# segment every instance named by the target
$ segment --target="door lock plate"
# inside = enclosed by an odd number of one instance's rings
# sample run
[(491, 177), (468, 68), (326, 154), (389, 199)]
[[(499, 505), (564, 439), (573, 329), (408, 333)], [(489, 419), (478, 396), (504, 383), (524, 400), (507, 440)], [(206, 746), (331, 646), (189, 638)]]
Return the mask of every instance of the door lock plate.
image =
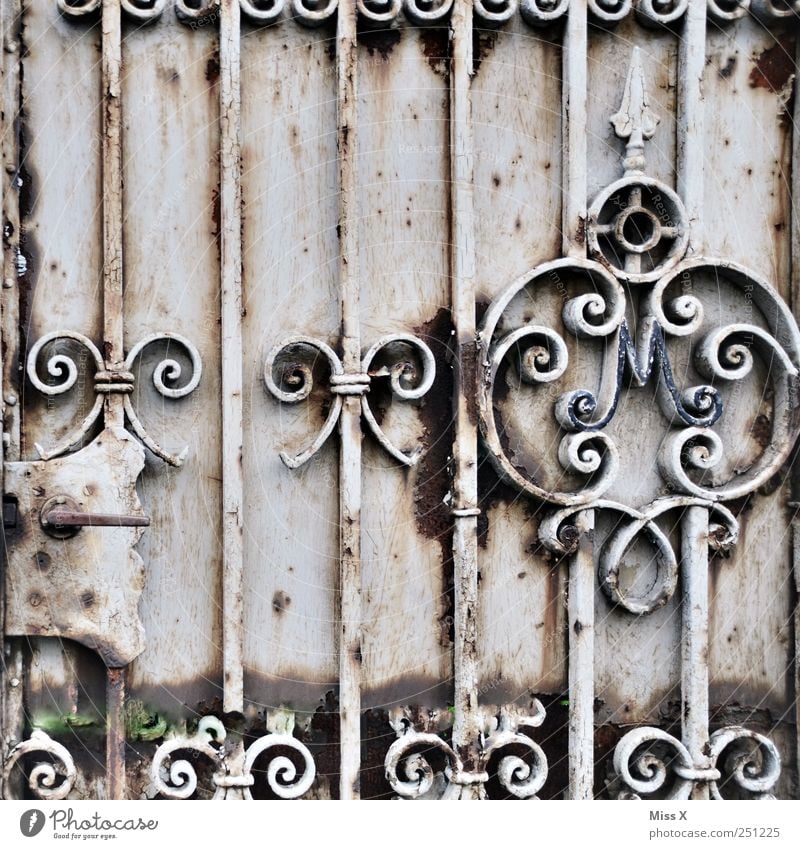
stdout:
[(17, 500), (17, 525), (6, 530), (7, 563), (6, 582), (6, 634), (21, 636), (49, 636), (73, 639), (97, 651), (109, 667), (125, 666), (144, 649), (144, 631), (138, 616), (138, 603), (144, 584), (144, 564), (134, 548), (149, 520), (143, 513), (136, 491), (136, 482), (144, 467), (144, 448), (122, 428), (107, 428), (90, 444), (73, 454), (45, 461), (5, 463), (6, 496)]

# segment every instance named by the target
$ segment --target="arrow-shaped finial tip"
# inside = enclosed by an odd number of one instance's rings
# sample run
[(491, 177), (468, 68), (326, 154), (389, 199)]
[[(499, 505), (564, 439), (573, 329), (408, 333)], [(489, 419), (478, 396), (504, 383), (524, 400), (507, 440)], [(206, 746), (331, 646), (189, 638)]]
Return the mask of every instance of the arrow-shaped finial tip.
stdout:
[(636, 46), (632, 51), (622, 100), (619, 111), (611, 116), (610, 120), (618, 137), (625, 139), (637, 136), (640, 132), (643, 139), (652, 138), (660, 118), (650, 109), (645, 77), (642, 65), (640, 48)]

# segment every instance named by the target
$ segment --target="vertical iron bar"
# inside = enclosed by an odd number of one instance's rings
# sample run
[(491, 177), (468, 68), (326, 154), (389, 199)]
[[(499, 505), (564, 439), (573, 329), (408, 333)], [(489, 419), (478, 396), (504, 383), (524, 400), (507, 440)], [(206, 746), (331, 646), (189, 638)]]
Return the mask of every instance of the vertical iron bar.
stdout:
[(106, 709), (107, 721), (106, 725), (107, 745), (106, 759), (107, 763), (107, 782), (106, 790), (108, 799), (125, 799), (125, 731), (124, 710), (125, 688), (125, 668), (108, 668), (107, 673), (106, 698)]
[[(20, 0), (3, 0), (0, 9), (0, 49), (2, 53), (2, 153), (3, 221), (5, 225), (2, 288), (3, 295), (0, 301), (0, 335), (5, 353), (2, 364), (2, 393), (0, 400), (2, 443), (0, 450), (3, 461), (20, 460), (20, 405), (17, 398), (18, 373), (16, 367), (19, 339), (19, 299), (17, 281), (17, 252), (19, 248), (20, 222), (19, 195), (15, 184), (18, 174), (20, 154), (17, 115), (22, 98), (20, 66), (22, 53)], [(3, 626), (2, 657), (0, 672), (0, 799), (11, 795), (2, 784), (3, 756), (17, 743), (21, 742), (24, 731), (23, 678), (24, 668), (21, 639), (5, 639), (5, 595), (4, 582), (0, 580), (0, 622)], [(0, 463), (0, 482), (5, 493), (3, 467)]]
[[(800, 122), (800, 98), (797, 91), (798, 82), (795, 78), (795, 91), (792, 130), (790, 231), (791, 235), (790, 258), (790, 306), (796, 320), (800, 314), (800, 216), (797, 205), (800, 204)], [(790, 475), (791, 498), (794, 511), (791, 524), (792, 530), (792, 563), (795, 592), (794, 625), (794, 683), (796, 730), (796, 763), (800, 770), (800, 517), (798, 513), (798, 502), (800, 502), (800, 463), (794, 462)], [(796, 44), (795, 66), (800, 68), (800, 39)]]
[(221, 327), (222, 387), (223, 605), (223, 633), (224, 711), (241, 713), (243, 709), (243, 480), (242, 455), (243, 434), (242, 413), (242, 330), (243, 298), (242, 285), (240, 123), (240, 9), (238, 0), (222, 0), (220, 11), (220, 135)]
[(690, 235), (687, 255), (702, 254), (703, 248), (704, 158), (706, 154), (706, 146), (704, 136), (704, 103), (702, 89), (702, 81), (705, 63), (706, 21), (707, 0), (689, 0), (684, 24), (679, 40), (677, 124), (677, 176), (678, 192), (686, 208)]
[[(683, 590), (682, 615), (682, 738), (698, 769), (710, 765), (705, 751), (709, 740), (708, 647), (708, 510), (704, 507), (688, 507), (682, 522), (682, 578)], [(687, 256), (703, 254), (704, 159), (705, 155), (703, 81), (706, 46), (706, 0), (689, 0), (684, 25), (679, 39), (677, 121), (677, 190), (686, 208), (689, 233)], [(695, 799), (709, 799), (709, 790), (707, 782), (694, 782), (691, 796)]]
[[(682, 522), (682, 551), (681, 570), (683, 591), (682, 610), (682, 740), (693, 760), (695, 768), (704, 769), (711, 766), (707, 752), (709, 737), (709, 681), (708, 658), (709, 619), (708, 567), (708, 508), (701, 506), (691, 506), (686, 509)], [(701, 781), (694, 784), (691, 795), (692, 799), (709, 799), (709, 783)]]
[(594, 532), (595, 510), (589, 509), (580, 512), (577, 516), (578, 548), (571, 558), (569, 576), (568, 599), (568, 637), (569, 653), (568, 662), (569, 716), (568, 720), (569, 738), (568, 748), (569, 770), (567, 798), (574, 800), (593, 799), (594, 757), (594, 603), (595, 595)]
[[(103, 353), (106, 369), (110, 371), (122, 370), (124, 359), (123, 316), (123, 230), (122, 186), (121, 21), (120, 0), (102, 0), (102, 162), (103, 250)], [(117, 669), (107, 669), (107, 690), (106, 791), (109, 799), (124, 799), (125, 793), (124, 671)], [(106, 427), (124, 427), (123, 397), (115, 392), (105, 395), (104, 420)]]
[[(452, 509), (454, 520), (453, 558), (455, 600), (454, 695), (453, 743), (467, 771), (477, 771), (481, 728), (478, 707), (478, 636), (477, 631), (478, 567), (477, 518), (479, 513), (477, 475), (477, 426), (469, 407), (477, 396), (477, 367), (478, 357), (475, 312), (475, 243), (473, 189), (474, 154), (471, 120), (470, 84), (473, 68), (472, 42), (473, 32), (473, 10), (471, 0), (454, 0), (451, 25), (450, 108), (451, 252), (451, 298), (455, 338), (456, 396), (454, 401), (455, 433), (453, 451), (454, 476)], [(464, 793), (479, 792), (479, 785), (471, 785)]]
[[(594, 667), (594, 597), (595, 577), (593, 544), (594, 510), (584, 510), (576, 516), (576, 525), (579, 536), (578, 550), (571, 558), (568, 589), (568, 675), (569, 781), (567, 794), (569, 799), (589, 799), (593, 797)], [(568, 13), (563, 46), (562, 71), (562, 128), (563, 139), (562, 162), (562, 249), (565, 257), (586, 258), (587, 178), (587, 78), (588, 28), (586, 0), (573, 0)]]
[[(124, 361), (123, 310), (122, 153), (121, 54), (121, 10), (119, 0), (102, 0), (102, 65), (103, 109), (102, 132), (103, 279), (103, 354), (107, 371), (121, 370)], [(105, 427), (122, 427), (124, 423), (123, 397), (117, 393), (107, 393), (105, 400)]]
[(565, 257), (585, 257), (586, 251), (587, 185), (586, 175), (587, 159), (587, 65), (588, 35), (586, 0), (572, 0), (568, 13), (562, 51), (562, 175), (563, 186), (562, 191), (562, 250)]
[[(361, 600), (361, 401), (358, 395), (344, 395), (339, 425), (341, 438), (339, 488), (340, 553), (339, 592), (339, 622), (340, 795), (341, 799), (356, 799), (360, 796), (361, 632), (362, 605)], [(356, 0), (340, 0), (337, 23), (337, 136), (339, 171), (339, 274), (341, 305), (342, 361), (345, 373), (357, 374), (361, 371), (360, 307), (358, 258), (357, 151), (357, 13)]]

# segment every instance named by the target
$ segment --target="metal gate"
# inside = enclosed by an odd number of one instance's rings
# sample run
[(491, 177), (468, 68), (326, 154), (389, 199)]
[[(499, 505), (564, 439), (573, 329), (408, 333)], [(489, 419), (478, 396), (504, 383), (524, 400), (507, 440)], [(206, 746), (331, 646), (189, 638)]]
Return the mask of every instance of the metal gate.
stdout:
[(2, 707), (3, 795), (48, 798), (378, 798), (797, 798), (795, 498), (791, 454), (798, 429), (800, 233), (790, 199), (800, 196), (795, 67), (799, 3), (778, 0), (346, 0), (53, 0), (2, 0), (4, 239), (2, 304), (4, 592)]

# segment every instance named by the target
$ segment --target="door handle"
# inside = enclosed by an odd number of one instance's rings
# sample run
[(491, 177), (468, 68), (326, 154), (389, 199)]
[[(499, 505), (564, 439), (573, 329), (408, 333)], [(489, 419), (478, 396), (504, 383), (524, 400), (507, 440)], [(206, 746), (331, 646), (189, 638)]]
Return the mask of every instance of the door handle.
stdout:
[(54, 496), (46, 501), (43, 505), (40, 512), (40, 523), (44, 531), (49, 535), (56, 538), (64, 539), (74, 536), (84, 527), (142, 527), (150, 525), (150, 517), (126, 514), (94, 513), (81, 510), (75, 501), (67, 496)]

